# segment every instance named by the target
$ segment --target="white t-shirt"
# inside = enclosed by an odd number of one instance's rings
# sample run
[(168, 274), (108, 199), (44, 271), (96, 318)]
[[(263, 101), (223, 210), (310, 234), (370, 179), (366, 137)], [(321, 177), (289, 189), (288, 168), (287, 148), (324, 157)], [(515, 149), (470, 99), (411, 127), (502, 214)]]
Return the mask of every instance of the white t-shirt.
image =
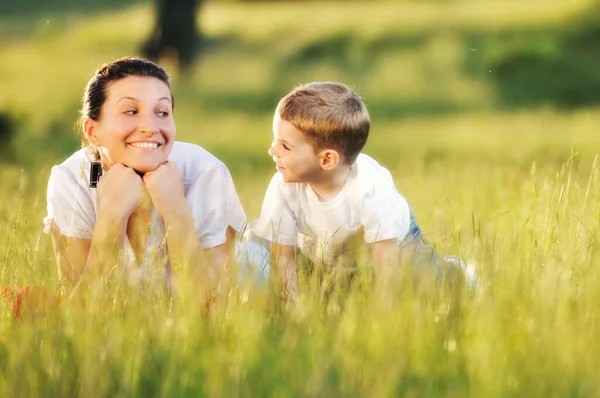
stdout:
[(336, 260), (345, 241), (362, 229), (366, 244), (394, 238), (401, 242), (407, 235), (410, 228), (410, 211), (407, 201), (400, 195), (395, 186), (390, 172), (367, 155), (360, 154), (351, 169), (347, 182), (335, 198), (321, 203), (308, 183), (285, 183), (280, 173), (276, 173), (270, 182), (262, 207), (260, 218), (251, 225), (252, 232), (262, 238), (285, 245), (297, 245), (301, 251), (313, 261), (330, 265)]
[[(226, 242), (226, 227), (230, 226), (240, 233), (245, 227), (246, 217), (238, 197), (229, 171), (223, 163), (203, 148), (193, 144), (175, 141), (168, 160), (176, 165), (181, 174), (184, 185), (184, 193), (192, 212), (197, 233), (203, 248), (211, 248)], [(60, 230), (61, 234), (67, 237), (91, 239), (95, 225), (98, 206), (98, 197), (96, 189), (89, 187), (90, 162), (94, 160), (87, 149), (83, 148), (72, 155), (61, 164), (52, 168), (47, 190), (47, 215), (44, 219), (44, 232), (49, 233), (52, 220)], [(149, 236), (144, 260), (141, 268), (150, 261), (156, 261), (157, 255), (167, 259), (164, 249), (165, 233), (164, 223), (156, 210), (152, 208), (152, 223), (149, 227)], [(132, 264), (136, 263), (130, 243), (126, 236), (125, 247), (126, 263)]]

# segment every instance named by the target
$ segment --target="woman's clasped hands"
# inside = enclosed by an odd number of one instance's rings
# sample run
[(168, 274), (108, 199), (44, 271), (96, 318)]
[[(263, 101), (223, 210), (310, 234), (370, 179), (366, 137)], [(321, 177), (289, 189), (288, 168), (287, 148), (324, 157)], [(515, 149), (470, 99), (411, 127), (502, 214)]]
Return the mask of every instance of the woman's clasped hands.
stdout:
[(184, 184), (180, 173), (175, 164), (166, 162), (153, 171), (147, 172), (141, 176), (133, 169), (120, 164), (112, 165), (99, 180), (97, 188), (99, 204), (99, 212), (117, 219), (127, 218), (139, 208), (148, 209), (152, 204), (164, 221), (171, 219), (188, 206), (184, 194)]

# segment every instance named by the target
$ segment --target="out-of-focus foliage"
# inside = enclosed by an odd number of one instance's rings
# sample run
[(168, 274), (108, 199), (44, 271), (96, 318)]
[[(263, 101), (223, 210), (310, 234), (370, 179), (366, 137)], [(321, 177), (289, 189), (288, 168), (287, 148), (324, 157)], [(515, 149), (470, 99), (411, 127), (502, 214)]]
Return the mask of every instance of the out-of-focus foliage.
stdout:
[(148, 4), (149, 0), (51, 0), (47, 1), (41, 0), (22, 0), (18, 1), (4, 1), (0, 2), (0, 15), (24, 16), (29, 18), (50, 13), (61, 14), (77, 12), (96, 12), (105, 10), (111, 8), (121, 8), (144, 2)]
[(526, 106), (553, 105), (559, 107), (570, 108), (600, 103), (600, 26), (600, 7), (596, 6), (563, 26), (552, 29), (525, 29), (501, 31), (482, 43), (485, 54), (481, 61), (489, 66), (493, 83), (501, 106), (512, 108)]

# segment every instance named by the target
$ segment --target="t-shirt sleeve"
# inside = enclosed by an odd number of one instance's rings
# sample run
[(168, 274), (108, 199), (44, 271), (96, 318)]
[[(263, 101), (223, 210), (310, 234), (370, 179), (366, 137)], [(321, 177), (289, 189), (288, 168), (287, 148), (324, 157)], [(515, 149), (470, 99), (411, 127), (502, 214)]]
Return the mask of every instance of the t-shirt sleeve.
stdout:
[(84, 177), (83, 166), (78, 176), (78, 174), (62, 166), (56, 166), (52, 168), (47, 190), (47, 215), (44, 219), (44, 232), (49, 233), (52, 221), (57, 225), (60, 230), (61, 235), (68, 237), (91, 239), (93, 234), (95, 223), (95, 211), (92, 199)]
[(204, 171), (192, 185), (189, 190), (186, 198), (190, 206), (194, 220), (196, 231), (203, 248), (207, 249), (221, 245), (226, 242), (226, 232), (229, 225), (239, 233), (245, 228), (246, 216), (236, 191), (229, 171), (224, 164), (219, 164)]
[(399, 194), (393, 182), (391, 175), (387, 171), (386, 175), (380, 175), (365, 193), (360, 202), (360, 211), (365, 241), (369, 243), (391, 239), (403, 240), (409, 232), (410, 226), (410, 210), (406, 199)]
[(251, 224), (251, 232), (264, 239), (281, 244), (292, 246), (296, 245), (298, 231), (293, 213), (285, 199), (282, 190), (284, 183), (278, 172), (273, 177), (267, 189), (261, 210), (260, 218)]

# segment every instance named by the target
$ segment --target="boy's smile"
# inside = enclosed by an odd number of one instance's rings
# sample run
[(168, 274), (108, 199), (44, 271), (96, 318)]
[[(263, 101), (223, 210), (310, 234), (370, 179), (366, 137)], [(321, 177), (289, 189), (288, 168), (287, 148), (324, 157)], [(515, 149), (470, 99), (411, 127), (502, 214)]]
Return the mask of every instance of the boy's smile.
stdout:
[(268, 152), (272, 157), (277, 169), (282, 175), (285, 182), (309, 182), (318, 175), (321, 170), (319, 163), (319, 157), (315, 152), (312, 144), (305, 138), (304, 134), (297, 129), (290, 123), (282, 119), (276, 114), (273, 123), (273, 127), (274, 139)]

